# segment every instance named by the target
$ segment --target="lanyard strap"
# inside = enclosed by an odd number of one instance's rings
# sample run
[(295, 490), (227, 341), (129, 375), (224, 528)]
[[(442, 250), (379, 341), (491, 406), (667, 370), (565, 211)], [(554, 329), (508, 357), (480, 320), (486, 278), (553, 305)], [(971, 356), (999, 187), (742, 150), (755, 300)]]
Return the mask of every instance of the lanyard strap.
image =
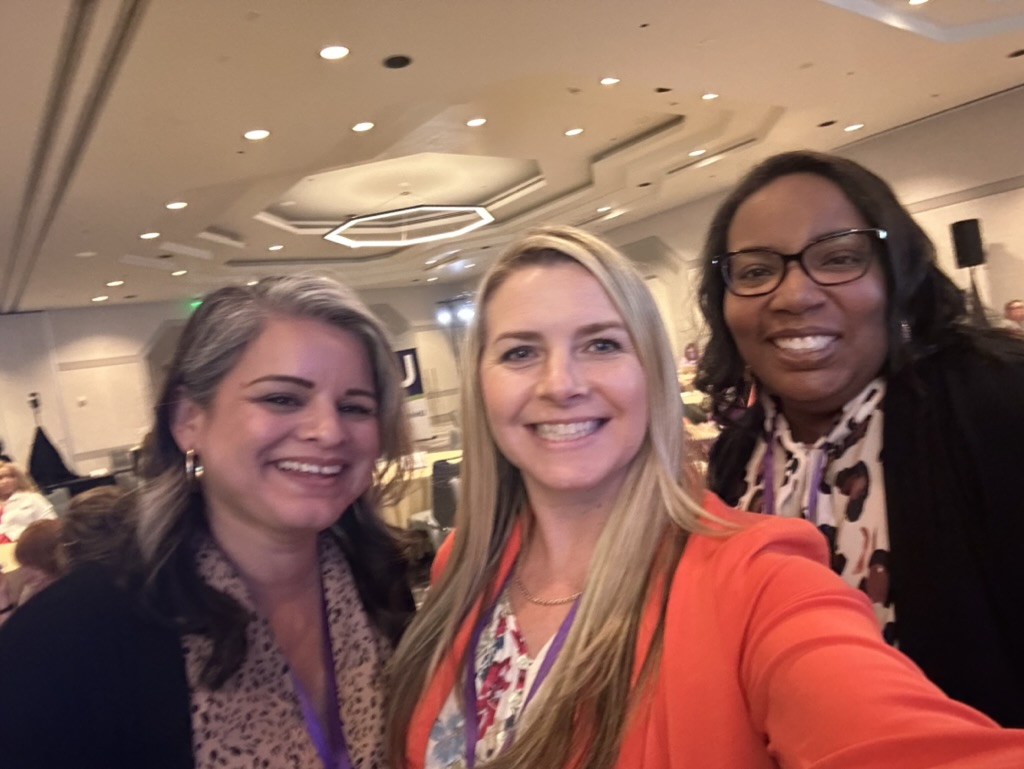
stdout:
[(343, 732), (338, 700), (337, 687), (335, 675), (335, 662), (329, 633), (326, 600), (321, 586), (322, 633), (322, 659), (325, 677), (326, 695), (328, 708), (326, 734), (317, 714), (316, 708), (309, 694), (293, 671), (290, 671), (294, 687), (298, 696), (305, 725), (325, 769), (353, 769)]
[[(476, 663), (477, 650), (484, 630), (491, 623), (499, 601), (506, 589), (511, 575), (511, 570), (495, 600), (475, 628), (470, 642), (464, 688), (466, 768), (471, 769), (475, 766), (477, 744), (480, 738), (477, 705), (476, 680), (477, 676)], [(520, 711), (520, 718), (546, 678), (565, 643), (579, 607), (580, 598), (576, 598), (553, 638)], [(504, 750), (512, 739), (514, 728), (508, 731), (505, 741), (499, 750)]]

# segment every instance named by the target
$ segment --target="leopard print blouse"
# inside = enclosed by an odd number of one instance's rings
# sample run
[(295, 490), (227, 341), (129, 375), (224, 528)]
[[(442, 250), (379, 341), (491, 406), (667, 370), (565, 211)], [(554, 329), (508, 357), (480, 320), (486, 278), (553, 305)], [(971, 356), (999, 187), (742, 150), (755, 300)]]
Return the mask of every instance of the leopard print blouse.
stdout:
[[(252, 597), (232, 563), (211, 540), (202, 544), (197, 557), (198, 572), (207, 583), (232, 597), (251, 613), (247, 632), (248, 652), (240, 668), (220, 689), (213, 691), (198, 685), (200, 669), (210, 650), (209, 638), (187, 634), (182, 641), (190, 687), (193, 746), (197, 769), (236, 769), (256, 767), (271, 769), (317, 769), (322, 763), (306, 728), (286, 659), (273, 638), (269, 623), (256, 612)], [(387, 641), (373, 627), (362, 606), (351, 571), (341, 551), (329, 535), (323, 534), (318, 545), (343, 732), (354, 768), (375, 769), (386, 767), (383, 742), (384, 724), (383, 668), (390, 651)]]

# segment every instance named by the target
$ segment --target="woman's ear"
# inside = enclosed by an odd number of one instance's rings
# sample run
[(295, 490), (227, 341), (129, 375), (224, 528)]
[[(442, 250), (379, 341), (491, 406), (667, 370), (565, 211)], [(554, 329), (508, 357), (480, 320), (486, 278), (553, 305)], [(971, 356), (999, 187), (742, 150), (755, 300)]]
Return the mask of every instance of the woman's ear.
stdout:
[(206, 413), (195, 401), (187, 397), (182, 396), (177, 399), (172, 409), (170, 424), (170, 430), (179, 449), (183, 452), (190, 450), (200, 450), (199, 444), (205, 423)]

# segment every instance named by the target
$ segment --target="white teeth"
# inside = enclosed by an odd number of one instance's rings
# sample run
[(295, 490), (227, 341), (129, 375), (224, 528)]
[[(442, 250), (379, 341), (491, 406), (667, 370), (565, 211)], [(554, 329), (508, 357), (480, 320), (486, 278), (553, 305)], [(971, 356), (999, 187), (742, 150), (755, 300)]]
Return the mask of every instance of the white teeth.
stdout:
[(790, 337), (780, 337), (773, 340), (775, 344), (785, 350), (800, 351), (817, 351), (823, 349), (836, 338), (830, 335), (816, 335), (814, 336)]
[(552, 441), (567, 441), (586, 436), (597, 430), (600, 425), (600, 420), (588, 420), (588, 421), (569, 423), (547, 423), (537, 424), (535, 428), (541, 438)]
[(283, 470), (323, 475), (335, 475), (341, 472), (341, 465), (320, 465), (287, 460), (283, 460), (275, 463), (278, 468)]

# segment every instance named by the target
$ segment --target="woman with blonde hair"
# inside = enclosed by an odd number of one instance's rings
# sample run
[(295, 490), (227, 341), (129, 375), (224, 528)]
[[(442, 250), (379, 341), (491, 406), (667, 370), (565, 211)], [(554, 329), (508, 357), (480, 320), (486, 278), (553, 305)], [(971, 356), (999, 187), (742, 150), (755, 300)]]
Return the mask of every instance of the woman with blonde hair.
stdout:
[(465, 447), (455, 533), (438, 557), (435, 584), (394, 657), (390, 715), (392, 762), (409, 769), (452, 767), (563, 769), (686, 767), (1019, 767), (1024, 759), (1024, 733), (1001, 730), (984, 716), (944, 697), (909, 661), (883, 643), (865, 601), (828, 570), (823, 540), (807, 522), (748, 516), (684, 484), (682, 414), (671, 350), (652, 297), (638, 273), (618, 252), (592, 235), (566, 226), (537, 229), (511, 245), (484, 278), (464, 357), (462, 400)]
[(37, 520), (57, 518), (56, 513), (50, 502), (40, 493), (33, 479), (15, 462), (0, 462), (0, 544), (17, 541), (26, 527)]

